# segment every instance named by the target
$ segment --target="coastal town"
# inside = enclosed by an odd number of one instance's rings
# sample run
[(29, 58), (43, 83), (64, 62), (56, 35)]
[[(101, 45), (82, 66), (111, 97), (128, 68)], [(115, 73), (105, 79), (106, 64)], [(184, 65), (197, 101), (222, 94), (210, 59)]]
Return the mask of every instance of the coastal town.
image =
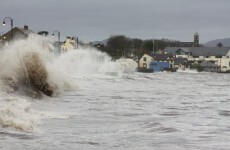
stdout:
[[(156, 49), (154, 47), (154, 40), (152, 40), (152, 45), (153, 49), (148, 51), (141, 49), (137, 50), (131, 49), (126, 50), (120, 55), (112, 55), (114, 59), (118, 59), (122, 57), (130, 58), (136, 61), (138, 65), (137, 71), (142, 72), (150, 72), (169, 71), (173, 72), (177, 70), (194, 69), (198, 71), (226, 73), (230, 72), (230, 47), (223, 47), (223, 43), (217, 43), (217, 47), (206, 47), (199, 43), (199, 33), (195, 32), (193, 42), (181, 42), (175, 46), (167, 46), (161, 50), (160, 48)], [(94, 47), (101, 51), (105, 44), (99, 42), (95, 43), (84, 43), (79, 41), (78, 37), (74, 36), (67, 36), (63, 42), (60, 41), (60, 32), (56, 30), (51, 33), (53, 37), (57, 35), (58, 40), (52, 43), (53, 46), (56, 52), (61, 53), (66, 52), (72, 50), (77, 50), (79, 46), (84, 47)], [(13, 40), (19, 39), (23, 39), (27, 38), (30, 34), (38, 34), (42, 36), (47, 36), (49, 32), (45, 31), (41, 31), (37, 33), (33, 31), (26, 25), (23, 27), (13, 27), (10, 31), (1, 34), (0, 39), (0, 50), (6, 45)], [(118, 45), (123, 43), (117, 43)], [(137, 56), (137, 51), (139, 51)], [(5, 22), (2, 24), (5, 25)], [(117, 51), (116, 49), (113, 51)]]
[(230, 86), (230, 23), (229, 19), (230, 9), (230, 0), (97, 0), (73, 0), (69, 1), (57, 0), (1, 0), (0, 13), (0, 150), (230, 150), (230, 94), (229, 90)]

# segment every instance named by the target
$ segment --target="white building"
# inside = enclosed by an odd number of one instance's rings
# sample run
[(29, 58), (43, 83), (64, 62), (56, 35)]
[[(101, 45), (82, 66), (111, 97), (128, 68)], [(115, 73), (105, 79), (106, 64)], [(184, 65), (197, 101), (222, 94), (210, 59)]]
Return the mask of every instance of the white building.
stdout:
[(178, 58), (187, 58), (190, 64), (191, 63), (200, 63), (204, 61), (207, 61), (212, 63), (220, 67), (221, 72), (225, 72), (229, 70), (230, 70), (230, 48), (228, 47), (167, 47), (163, 50), (168, 54), (171, 54)]

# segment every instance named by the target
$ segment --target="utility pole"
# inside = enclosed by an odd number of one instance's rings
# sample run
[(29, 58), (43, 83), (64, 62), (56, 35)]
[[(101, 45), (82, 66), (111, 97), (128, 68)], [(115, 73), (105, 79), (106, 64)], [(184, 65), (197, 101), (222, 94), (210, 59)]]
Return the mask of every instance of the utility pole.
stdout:
[(155, 54), (154, 45), (154, 36), (152, 41), (153, 43), (153, 54)]

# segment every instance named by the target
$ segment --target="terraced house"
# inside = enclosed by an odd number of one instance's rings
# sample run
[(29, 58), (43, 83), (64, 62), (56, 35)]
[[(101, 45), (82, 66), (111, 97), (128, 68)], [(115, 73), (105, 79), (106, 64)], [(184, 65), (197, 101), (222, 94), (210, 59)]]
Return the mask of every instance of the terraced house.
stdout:
[(188, 60), (189, 64), (196, 64), (194, 63), (200, 64), (203, 62), (209, 62), (205, 64), (211, 64), (206, 66), (211, 68), (211, 67), (215, 66), (219, 68), (219, 71), (215, 71), (218, 72), (223, 72), (230, 71), (230, 48), (228, 47), (166, 47), (164, 50), (165, 53), (170, 54), (177, 58), (185, 58)]

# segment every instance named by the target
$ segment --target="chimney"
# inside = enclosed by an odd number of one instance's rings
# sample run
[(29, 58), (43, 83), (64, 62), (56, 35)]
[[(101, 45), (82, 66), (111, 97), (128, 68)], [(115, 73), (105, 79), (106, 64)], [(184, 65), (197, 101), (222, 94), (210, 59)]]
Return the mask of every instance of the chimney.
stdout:
[(24, 25), (24, 29), (27, 30), (28, 30), (28, 26), (26, 25)]

